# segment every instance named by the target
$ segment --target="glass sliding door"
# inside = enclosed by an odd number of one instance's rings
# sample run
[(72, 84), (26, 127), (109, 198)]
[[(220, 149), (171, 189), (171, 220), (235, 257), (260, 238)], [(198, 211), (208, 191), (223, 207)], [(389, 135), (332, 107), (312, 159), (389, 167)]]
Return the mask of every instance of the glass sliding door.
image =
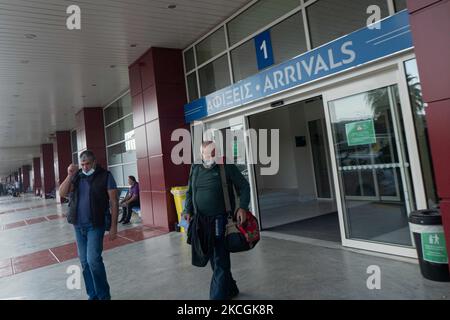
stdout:
[(393, 85), (335, 100), (329, 102), (329, 106), (339, 179), (343, 199), (347, 236), (351, 238), (408, 246), (412, 246), (408, 222), (408, 213), (412, 210), (412, 206), (405, 195), (410, 193), (408, 172), (409, 162), (400, 154), (407, 155), (399, 149), (404, 145), (401, 129), (401, 124), (398, 118), (399, 109), (397, 85)]
[[(324, 98), (327, 116), (327, 122), (332, 152), (333, 174), (337, 191), (343, 245), (366, 249), (413, 256), (413, 244), (408, 222), (409, 213), (416, 207), (412, 184), (411, 167), (407, 146), (405, 128), (396, 73), (390, 72), (385, 74), (366, 79), (354, 84), (334, 88), (325, 93)], [(415, 132), (408, 132), (409, 136)]]

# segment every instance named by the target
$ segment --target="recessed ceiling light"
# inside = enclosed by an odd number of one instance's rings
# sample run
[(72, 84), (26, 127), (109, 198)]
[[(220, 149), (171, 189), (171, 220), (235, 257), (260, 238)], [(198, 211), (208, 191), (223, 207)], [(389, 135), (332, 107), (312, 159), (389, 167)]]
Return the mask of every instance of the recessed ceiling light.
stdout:
[(171, 4), (167, 6), (169, 7), (167, 8), (171, 9), (175, 9), (176, 8), (176, 4)]
[(37, 36), (34, 34), (28, 33), (30, 34), (25, 34), (25, 37), (28, 39), (35, 39)]
[(130, 44), (130, 47), (135, 48), (133, 47), (137, 47), (137, 44)]

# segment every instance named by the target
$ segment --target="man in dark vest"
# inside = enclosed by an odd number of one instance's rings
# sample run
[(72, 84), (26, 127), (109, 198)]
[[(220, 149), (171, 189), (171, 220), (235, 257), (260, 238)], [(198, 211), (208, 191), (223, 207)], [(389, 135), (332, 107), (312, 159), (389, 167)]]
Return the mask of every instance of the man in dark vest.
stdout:
[(81, 263), (87, 293), (90, 300), (109, 300), (111, 296), (105, 268), (102, 257), (104, 232), (109, 231), (110, 240), (115, 240), (117, 232), (118, 204), (117, 186), (111, 173), (97, 165), (94, 153), (88, 150), (80, 153), (80, 161), (81, 169), (78, 170), (78, 166), (71, 164), (68, 168), (68, 175), (60, 187), (60, 197), (70, 197), (68, 217), (68, 222), (74, 225), (79, 258)]

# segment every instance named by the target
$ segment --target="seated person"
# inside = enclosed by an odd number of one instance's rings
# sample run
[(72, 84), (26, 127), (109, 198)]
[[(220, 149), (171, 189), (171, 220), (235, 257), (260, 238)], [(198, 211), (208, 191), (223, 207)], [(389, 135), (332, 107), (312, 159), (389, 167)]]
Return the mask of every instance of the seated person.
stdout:
[(118, 222), (121, 223), (126, 224), (130, 223), (130, 221), (132, 213), (132, 208), (136, 206), (140, 206), (139, 197), (139, 184), (134, 176), (129, 176), (128, 179), (128, 183), (130, 186), (130, 188), (126, 196), (123, 200), (120, 201), (120, 204), (123, 208), (123, 213), (120, 221)]

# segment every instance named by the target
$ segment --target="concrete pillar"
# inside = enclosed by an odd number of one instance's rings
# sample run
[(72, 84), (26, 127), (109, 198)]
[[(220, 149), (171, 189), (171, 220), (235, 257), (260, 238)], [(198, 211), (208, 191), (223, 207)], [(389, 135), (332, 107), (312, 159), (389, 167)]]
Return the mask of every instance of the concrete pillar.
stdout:
[(41, 162), (39, 157), (35, 157), (37, 158), (33, 158), (33, 164), (34, 184), (34, 190), (35, 195), (41, 195), (42, 186), (41, 171)]
[(41, 144), (41, 164), (40, 169), (41, 167), (42, 187), (42, 192), (44, 196), (47, 194), (52, 192), (55, 188), (55, 176), (54, 159), (53, 144)]
[(22, 168), (18, 168), (18, 175), (19, 187), (19, 191), (22, 192), (23, 192), (23, 185), (22, 172)]
[(103, 114), (103, 109), (99, 107), (94, 108), (84, 108), (76, 114), (76, 120), (77, 142), (79, 153), (88, 149), (94, 152), (96, 156), (98, 164), (107, 169), (106, 147)]
[(22, 167), (22, 178), (23, 188), (23, 192), (25, 192), (29, 191), (30, 185), (30, 166), (26, 165)]
[(449, 39), (450, 29), (450, 0), (408, 0), (408, 10), (410, 14), (410, 21), (423, 94), (423, 99), (428, 105), (426, 116), (437, 191), (440, 201), (440, 206), (446, 238), (447, 251), (450, 257), (450, 169), (448, 165), (450, 161), (450, 111), (450, 59), (450, 43)]
[(141, 212), (144, 224), (160, 227), (169, 231), (174, 229), (174, 225), (177, 221), (177, 217), (172, 196), (169, 189), (174, 186), (182, 186), (187, 184), (189, 168), (187, 165), (174, 165), (171, 160), (171, 149), (176, 143), (171, 141), (171, 132), (178, 128), (190, 128), (185, 124), (183, 107), (186, 102), (186, 93), (181, 50), (160, 48), (151, 48), (129, 67), (130, 89), (132, 100), (137, 153), (137, 163), (140, 186)]
[(58, 190), (61, 182), (67, 177), (67, 167), (71, 164), (72, 160), (71, 141), (71, 136), (70, 131), (56, 131), (56, 140), (54, 143), (55, 172), (56, 189)]

